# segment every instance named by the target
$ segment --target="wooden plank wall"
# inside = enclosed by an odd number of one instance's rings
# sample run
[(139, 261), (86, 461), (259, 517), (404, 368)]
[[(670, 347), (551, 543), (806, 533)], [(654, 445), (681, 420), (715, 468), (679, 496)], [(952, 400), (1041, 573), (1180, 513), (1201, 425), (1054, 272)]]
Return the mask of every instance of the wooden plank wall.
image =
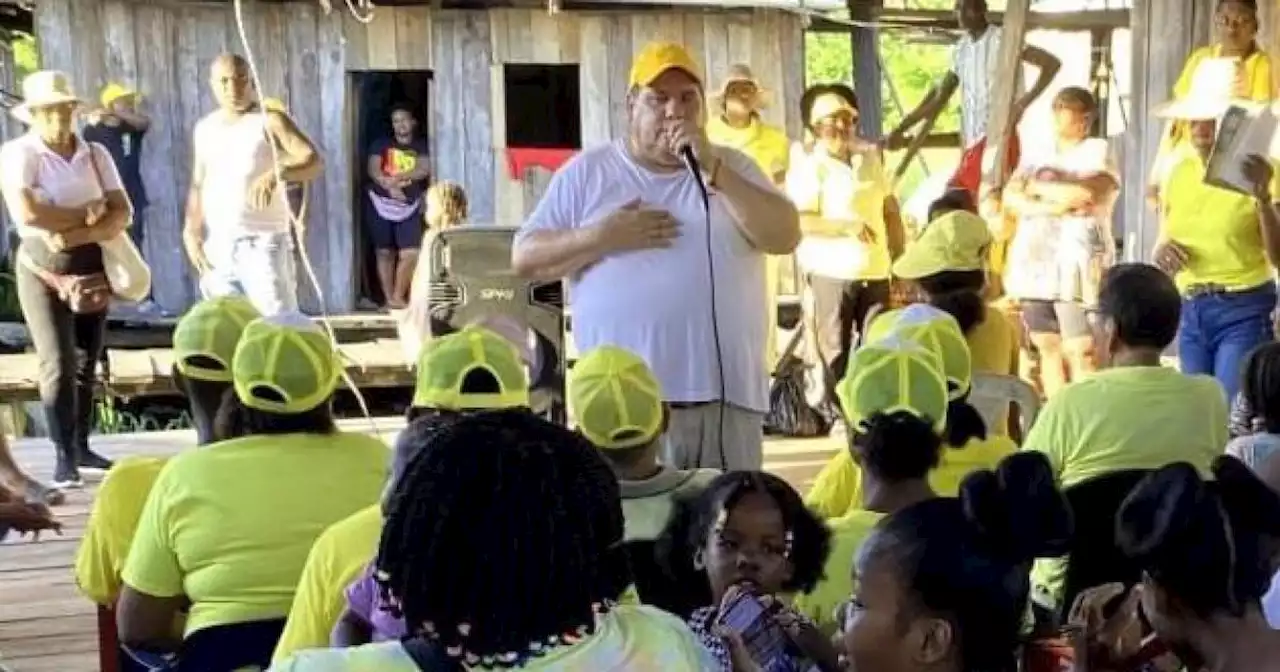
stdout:
[[(20, 82), (18, 80), (14, 55), (10, 42), (0, 46), (0, 88), (15, 94), (19, 93)], [(6, 141), (22, 134), (26, 127), (6, 112), (0, 111), (0, 142)], [(0, 251), (0, 258), (7, 258), (10, 251), (10, 236), (6, 233), (12, 230), (7, 209), (0, 207), (0, 233)], [(2, 36), (6, 39), (10, 36)]]
[[(246, 2), (245, 25), (265, 94), (284, 99), (301, 128), (324, 149), (328, 167), (324, 178), (311, 186), (306, 247), (331, 312), (351, 310), (355, 303), (351, 124), (347, 72), (366, 70), (433, 70), (432, 115), (428, 122), (437, 177), (461, 182), (469, 192), (474, 222), (516, 224), (534, 206), (550, 177), (543, 169), (534, 169), (517, 181), (507, 177), (501, 63), (580, 64), (584, 145), (614, 137), (623, 130), (625, 82), (633, 51), (651, 39), (671, 39), (689, 44), (714, 81), (734, 62), (748, 62), (777, 96), (766, 117), (799, 134), (798, 104), (803, 76), (802, 17), (770, 10), (707, 11), (565, 12), (552, 16), (541, 10), (434, 10), (426, 6), (378, 8), (371, 23), (362, 25), (343, 10), (326, 16), (312, 0), (284, 4)], [(40, 0), (37, 11), (37, 30), (45, 66), (67, 71), (87, 97), (111, 80), (137, 84), (155, 121), (144, 145), (143, 168), (152, 203), (147, 215), (146, 255), (153, 265), (157, 301), (171, 309), (182, 309), (196, 298), (196, 289), (182, 252), (180, 229), (191, 163), (190, 133), (196, 121), (215, 107), (206, 79), (212, 58), (227, 50), (243, 53), (232, 4), (166, 0)], [(300, 268), (303, 307), (314, 312), (320, 304)]]

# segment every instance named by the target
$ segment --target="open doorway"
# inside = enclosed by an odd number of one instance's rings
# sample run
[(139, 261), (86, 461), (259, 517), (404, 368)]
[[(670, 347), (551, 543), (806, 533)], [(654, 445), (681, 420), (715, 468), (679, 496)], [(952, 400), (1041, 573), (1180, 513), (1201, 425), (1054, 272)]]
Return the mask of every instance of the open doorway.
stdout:
[(391, 118), (393, 108), (404, 106), (412, 112), (417, 121), (417, 135), (429, 145), (430, 94), (431, 70), (408, 71), (365, 71), (348, 73), (348, 85), (354, 109), (354, 135), (351, 139), (353, 206), (355, 269), (357, 305), (361, 310), (374, 310), (387, 303), (378, 278), (374, 246), (367, 221), (371, 208), (368, 193), (371, 183), (368, 173), (368, 163), (371, 151), (377, 143), (393, 137)]

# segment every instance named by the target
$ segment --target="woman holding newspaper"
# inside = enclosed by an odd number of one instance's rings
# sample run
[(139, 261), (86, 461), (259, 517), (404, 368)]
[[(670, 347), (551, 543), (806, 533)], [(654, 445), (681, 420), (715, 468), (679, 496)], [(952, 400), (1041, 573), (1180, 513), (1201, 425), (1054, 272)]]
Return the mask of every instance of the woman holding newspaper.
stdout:
[(1220, 119), (1239, 117), (1232, 107), (1250, 109), (1250, 103), (1236, 99), (1233, 85), (1236, 63), (1229, 59), (1208, 59), (1198, 67), (1187, 93), (1155, 109), (1157, 116), (1187, 123), (1189, 140), (1175, 148), (1161, 191), (1160, 236), (1154, 251), (1154, 262), (1172, 275), (1184, 299), (1177, 348), (1183, 372), (1209, 374), (1218, 379), (1230, 399), (1237, 394), (1241, 361), (1252, 349), (1273, 337), (1271, 314), (1277, 303), (1273, 273), (1280, 261), (1280, 225), (1275, 200), (1280, 193), (1275, 163), (1268, 157), (1214, 148)]

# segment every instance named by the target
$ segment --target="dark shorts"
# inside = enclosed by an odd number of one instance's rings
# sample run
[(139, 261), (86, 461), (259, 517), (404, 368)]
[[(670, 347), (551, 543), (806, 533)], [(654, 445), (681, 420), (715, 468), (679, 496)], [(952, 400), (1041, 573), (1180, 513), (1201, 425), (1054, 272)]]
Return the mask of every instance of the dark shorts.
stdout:
[(1081, 304), (1073, 302), (1058, 302), (1042, 300), (1021, 300), (1020, 305), (1022, 318), (1031, 334), (1058, 334), (1067, 339), (1084, 337), (1092, 335), (1087, 309)]
[(412, 250), (419, 249), (423, 240), (425, 227), (420, 208), (415, 214), (402, 221), (392, 221), (382, 218), (366, 196), (366, 210), (365, 221), (371, 243), (376, 250)]

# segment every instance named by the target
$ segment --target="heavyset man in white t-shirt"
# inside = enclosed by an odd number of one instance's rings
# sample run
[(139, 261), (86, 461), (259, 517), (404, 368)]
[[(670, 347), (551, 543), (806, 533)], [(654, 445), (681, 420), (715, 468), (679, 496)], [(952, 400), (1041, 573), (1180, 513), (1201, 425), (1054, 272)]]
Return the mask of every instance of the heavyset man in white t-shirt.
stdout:
[[(766, 319), (765, 254), (789, 254), (799, 241), (798, 213), (746, 154), (709, 144), (704, 130), (706, 103), (701, 70), (683, 47), (666, 42), (645, 46), (632, 63), (627, 101), (629, 137), (584, 150), (557, 173), (544, 196), (517, 235), (513, 253), (513, 268), (526, 276), (569, 279), (575, 344), (584, 353), (603, 345), (621, 346), (643, 357), (656, 374), (671, 410), (663, 445), (663, 462), (678, 468), (760, 469), (762, 462), (762, 420), (768, 408), (768, 377), (764, 358)], [(696, 181), (678, 154), (681, 146), (693, 148), (711, 193), (708, 216)]]
[(255, 98), (247, 63), (239, 55), (225, 54), (213, 61), (210, 83), (220, 108), (198, 122), (194, 132), (194, 160), (184, 225), (184, 242), (189, 259), (199, 275), (202, 294), (206, 297), (243, 293), (264, 316), (297, 309), (297, 284), (290, 227), (291, 214), (287, 193), (278, 185), (309, 182), (323, 173), (323, 160), (313, 144), (282, 111), (264, 110)]

